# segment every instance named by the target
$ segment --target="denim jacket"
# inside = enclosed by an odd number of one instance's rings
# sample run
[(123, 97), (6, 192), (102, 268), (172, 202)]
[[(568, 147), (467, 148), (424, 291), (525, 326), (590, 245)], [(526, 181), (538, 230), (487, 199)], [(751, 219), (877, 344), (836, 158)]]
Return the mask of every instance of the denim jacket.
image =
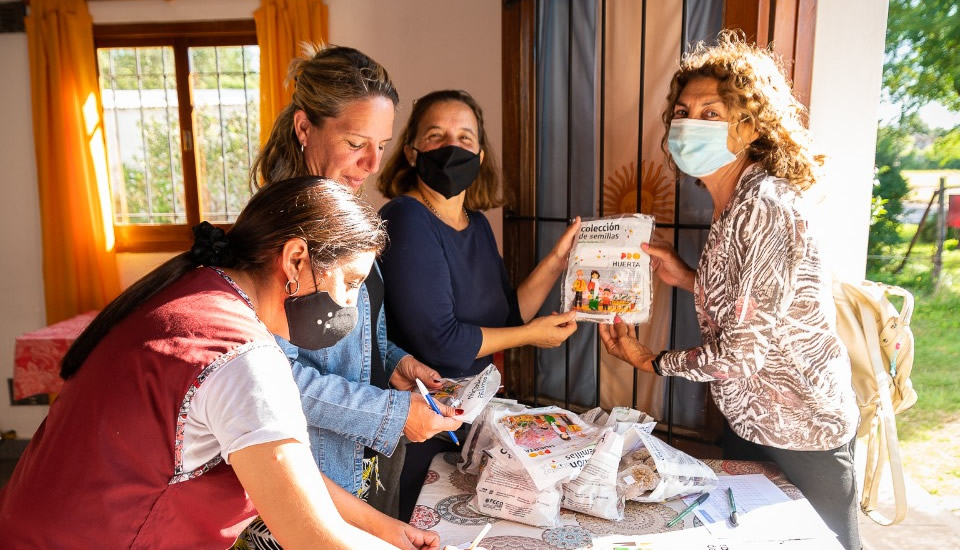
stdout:
[[(392, 455), (403, 432), (409, 409), (409, 393), (371, 386), (371, 309), (368, 291), (364, 283), (358, 295), (359, 320), (355, 328), (342, 340), (332, 347), (314, 351), (299, 348), (277, 335), (276, 340), (292, 364), (294, 378), (300, 390), (303, 410), (307, 421), (312, 453), (322, 472), (347, 491), (356, 494), (361, 482), (364, 447), (369, 447), (384, 455)], [(378, 346), (388, 379), (401, 359), (408, 354), (386, 338), (385, 308), (381, 307), (377, 321)]]

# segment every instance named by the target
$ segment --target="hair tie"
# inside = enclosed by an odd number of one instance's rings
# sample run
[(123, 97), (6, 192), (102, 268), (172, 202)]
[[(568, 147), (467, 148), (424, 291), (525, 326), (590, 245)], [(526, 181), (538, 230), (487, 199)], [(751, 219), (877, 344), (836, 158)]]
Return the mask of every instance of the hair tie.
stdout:
[(200, 265), (224, 267), (230, 267), (235, 264), (235, 260), (229, 239), (222, 228), (214, 226), (206, 221), (204, 221), (192, 228), (194, 236), (194, 242), (190, 250), (191, 258)]

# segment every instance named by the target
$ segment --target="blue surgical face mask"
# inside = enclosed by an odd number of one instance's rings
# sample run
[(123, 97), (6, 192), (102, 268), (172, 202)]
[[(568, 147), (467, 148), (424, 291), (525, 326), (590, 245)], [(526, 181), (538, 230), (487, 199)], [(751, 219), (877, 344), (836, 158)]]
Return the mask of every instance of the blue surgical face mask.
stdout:
[(682, 172), (694, 177), (703, 177), (712, 174), (722, 167), (734, 161), (737, 157), (726, 147), (729, 133), (729, 123), (725, 121), (712, 121), (684, 118), (672, 120), (668, 135), (668, 148), (675, 163)]

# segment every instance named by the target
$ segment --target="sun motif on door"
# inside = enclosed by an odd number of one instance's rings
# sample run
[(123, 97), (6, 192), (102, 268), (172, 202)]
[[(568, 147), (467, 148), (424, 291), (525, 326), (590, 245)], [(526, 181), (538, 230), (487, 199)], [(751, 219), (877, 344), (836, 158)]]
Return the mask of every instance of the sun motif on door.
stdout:
[[(671, 181), (663, 172), (663, 165), (649, 161), (642, 161), (641, 166), (642, 170), (640, 191), (641, 195), (641, 213), (652, 215), (657, 224), (670, 223), (673, 218), (673, 201)], [(632, 213), (637, 212), (637, 177), (635, 163), (632, 161), (615, 170), (614, 175), (608, 177), (604, 187), (604, 198), (603, 211), (605, 215)]]

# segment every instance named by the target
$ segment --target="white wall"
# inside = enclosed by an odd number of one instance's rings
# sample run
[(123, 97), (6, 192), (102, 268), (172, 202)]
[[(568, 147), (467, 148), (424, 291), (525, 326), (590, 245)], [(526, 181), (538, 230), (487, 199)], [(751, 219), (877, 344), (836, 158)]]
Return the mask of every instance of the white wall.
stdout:
[(0, 34), (0, 85), (0, 121), (4, 122), (0, 135), (0, 186), (3, 196), (0, 206), (0, 252), (4, 260), (0, 264), (0, 349), (0, 430), (17, 430), (19, 437), (30, 437), (46, 413), (46, 406), (27, 406), (11, 407), (7, 389), (7, 379), (13, 375), (15, 337), (19, 334), (45, 326), (44, 289), (42, 275), (42, 245), (34, 150), (27, 41), (25, 33)]
[(837, 276), (853, 279), (863, 278), (865, 270), (877, 127), (887, 12), (887, 0), (846, 0), (842, 2), (818, 2), (810, 107), (810, 127), (817, 150), (828, 156), (824, 178), (812, 189), (823, 197), (814, 210), (824, 235), (821, 239), (825, 260)]
[(95, 24), (164, 22), (173, 21), (251, 19), (254, 11), (260, 6), (260, 0), (125, 0), (102, 1), (90, 0), (87, 5)]
[[(401, 103), (394, 126), (394, 137), (398, 138), (411, 109), (413, 100), (434, 90), (452, 88), (465, 90), (475, 97), (484, 111), (487, 131), (498, 158), (502, 159), (501, 34), (501, 3), (497, 0), (414, 0), (392, 1), (370, 0), (327, 0), (330, 20), (330, 43), (354, 47), (371, 56), (385, 67), (399, 90)], [(502, 250), (502, 217), (500, 208), (486, 213)], [(384, 201), (377, 191), (372, 177), (365, 185), (367, 195), (377, 207)], [(392, 154), (394, 143), (385, 153)]]
[[(462, 88), (474, 95), (484, 109), (493, 148), (501, 159), (501, 13), (499, 0), (326, 0), (329, 10), (330, 43), (360, 48), (387, 68), (401, 95), (401, 105), (395, 124), (395, 137), (408, 116), (413, 99), (435, 89)], [(0, 321), (0, 383), (12, 376), (14, 340), (18, 334), (45, 326), (39, 209), (36, 187), (26, 34), (0, 34), (0, 74), (6, 75), (0, 84), (0, 120), (4, 120), (4, 132), (0, 132), (0, 164), (3, 168), (5, 201), (0, 204), (0, 250), (4, 257), (0, 303), (4, 304)], [(251, 18), (261, 0), (93, 0), (87, 3), (95, 24)], [(0, 395), (0, 429), (16, 429), (20, 437), (31, 436), (46, 413), (47, 407), (10, 407), (6, 394)], [(118, 258), (121, 283), (126, 286), (168, 258), (171, 254), (120, 254)], [(501, 213), (499, 209), (487, 213), (501, 248)], [(365, 193), (378, 208), (384, 201), (369, 180)]]

